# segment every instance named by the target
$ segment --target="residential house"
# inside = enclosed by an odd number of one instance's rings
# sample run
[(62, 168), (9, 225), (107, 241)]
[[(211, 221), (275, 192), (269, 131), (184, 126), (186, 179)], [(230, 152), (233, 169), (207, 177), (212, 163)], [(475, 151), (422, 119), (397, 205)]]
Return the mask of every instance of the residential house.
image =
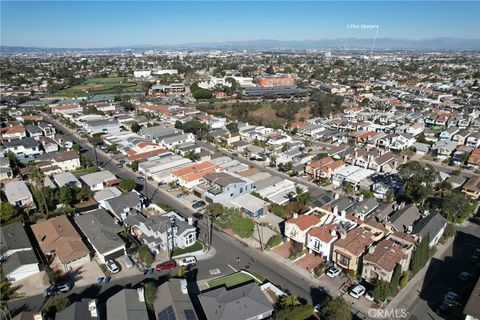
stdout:
[(120, 124), (116, 119), (112, 118), (106, 118), (108, 119), (104, 119), (88, 121), (84, 124), (84, 128), (87, 133), (91, 135), (100, 134), (110, 134), (120, 132), (121, 130)]
[(452, 141), (458, 142), (457, 143), (458, 146), (462, 146), (466, 144), (467, 140), (471, 133), (469, 130), (465, 129), (462, 129), (452, 137)]
[(318, 180), (320, 177), (318, 170), (323, 167), (329, 164), (331, 164), (336, 160), (328, 156), (321, 159), (308, 162), (305, 168), (305, 173), (310, 179), (314, 180)]
[(478, 176), (473, 176), (475, 177), (470, 177), (468, 181), (463, 185), (462, 190), (464, 192), (470, 197), (474, 199), (478, 199), (480, 196), (480, 177)]
[(297, 187), (301, 188), (305, 192), (309, 191), (307, 186), (298, 184), (290, 180), (286, 179), (281, 180), (277, 179), (275, 180), (270, 180), (271, 184), (266, 184), (264, 183), (261, 187), (257, 182), (256, 187), (256, 191), (262, 198), (267, 199), (272, 202), (277, 204), (282, 205), (290, 201), (296, 192)]
[(478, 148), (473, 150), (468, 159), (467, 166), (468, 164), (469, 169), (471, 169), (475, 170), (479, 168), (480, 162), (480, 148)]
[(398, 161), (396, 155), (391, 152), (387, 152), (383, 154), (370, 160), (368, 164), (368, 169), (374, 170), (378, 172), (389, 173), (397, 172), (396, 171), (396, 170), (398, 166)]
[(44, 136), (40, 136), (39, 139), (38, 139), (43, 148), (43, 150), (47, 153), (55, 152), (59, 150), (59, 146), (58, 145), (52, 138)]
[(451, 141), (455, 135), (459, 133), (460, 129), (457, 127), (450, 127), (440, 133), (439, 137), (439, 141)]
[(105, 200), (99, 205), (106, 209), (116, 217), (118, 221), (123, 221), (130, 215), (136, 215), (138, 211), (142, 210), (142, 201), (138, 192), (132, 191), (125, 194), (120, 195), (120, 196)]
[(466, 141), (466, 145), (473, 148), (479, 148), (480, 146), (480, 132), (476, 131), (475, 131), (467, 137)]
[(106, 301), (106, 320), (149, 320), (144, 291), (143, 287), (135, 289), (131, 288), (125, 288), (115, 294)]
[(60, 188), (64, 186), (71, 188), (81, 188), (82, 185), (80, 181), (70, 172), (64, 172), (57, 174), (53, 175), (53, 179), (58, 187)]
[(95, 210), (83, 213), (74, 217), (75, 222), (87, 239), (95, 251), (95, 255), (104, 263), (108, 260), (118, 258), (124, 255), (126, 251), (125, 243), (118, 234), (123, 231), (122, 227), (114, 222), (110, 214), (104, 208), (100, 208)]
[(424, 239), (428, 237), (430, 242), (429, 243), (429, 248), (433, 248), (438, 242), (442, 236), (444, 232), (448, 222), (444, 217), (437, 213), (432, 213), (416, 222), (413, 227), (413, 233), (419, 235)]
[(29, 137), (30, 138), (16, 139), (12, 140), (9, 142), (4, 143), (3, 147), (6, 152), (12, 152), (16, 157), (18, 159), (29, 157), (41, 154), (43, 153), (40, 146), (39, 142), (34, 139)]
[(438, 141), (433, 147), (434, 155), (439, 159), (440, 159), (444, 160), (449, 158), (457, 147), (457, 143), (453, 141)]
[(198, 298), (207, 319), (212, 320), (256, 319), (265, 319), (272, 316), (274, 309), (272, 305), (256, 283), (252, 282), (238, 287), (228, 289), (224, 286), (199, 294)]
[(107, 170), (103, 170), (101, 171), (100, 171), (80, 176), (80, 180), (82, 180), (84, 184), (88, 186), (92, 191), (96, 191), (101, 190), (108, 186), (110, 184), (116, 181), (117, 181), (117, 177), (109, 171)]
[(240, 212), (245, 214), (252, 218), (257, 219), (261, 219), (269, 211), (269, 203), (265, 201), (250, 194), (244, 194), (230, 201), (233, 206), (239, 208)]
[(10, 165), (10, 161), (9, 161), (8, 157), (6, 157), (0, 156), (0, 181), (12, 179), (13, 177), (13, 171)]
[(94, 194), (93, 198), (99, 203), (101, 203), (106, 200), (114, 198), (119, 196), (123, 194), (122, 193), (118, 188), (114, 187), (108, 187), (94, 193)]
[(335, 225), (331, 224), (326, 225), (313, 227), (307, 232), (306, 246), (309, 250), (310, 253), (314, 252), (325, 258), (325, 261), (332, 261), (333, 243), (339, 238)]
[(363, 220), (367, 217), (379, 206), (379, 202), (374, 198), (367, 198), (355, 204), (346, 210), (346, 214), (350, 214), (355, 216)]
[(99, 312), (96, 300), (86, 299), (82, 299), (79, 301), (75, 301), (69, 306), (65, 309), (55, 314), (55, 320), (91, 320), (100, 319), (100, 312)]
[(405, 206), (403, 204), (390, 216), (386, 219), (391, 223), (394, 230), (402, 232), (408, 232), (406, 233), (412, 232), (414, 223), (420, 216), (420, 212), (417, 206), (413, 205), (409, 205)]
[(221, 171), (224, 169), (220, 167), (211, 162), (205, 161), (207, 162), (195, 163), (172, 171), (171, 174), (172, 180), (177, 182), (180, 185), (186, 188), (190, 189), (199, 184), (204, 182), (203, 175), (210, 173), (215, 173)]
[(155, 313), (157, 314), (159, 319), (173, 319), (196, 320), (198, 319), (194, 308), (189, 296), (183, 286), (184, 279), (178, 279), (172, 278), (160, 285), (157, 290), (157, 297), (154, 302)]
[(24, 126), (20, 125), (7, 124), (7, 126), (6, 127), (0, 128), (0, 136), (1, 140), (9, 140), (9, 141), (18, 139), (22, 139), (27, 137), (27, 134)]
[(409, 270), (410, 259), (413, 249), (413, 244), (405, 246), (398, 242), (394, 241), (391, 239), (383, 239), (375, 245), (370, 247), (367, 254), (363, 257), (362, 278), (363, 278), (372, 283), (375, 281), (380, 280), (388, 282), (391, 282), (395, 267), (399, 264), (401, 272), (402, 273)]
[(38, 222), (30, 227), (44, 255), (54, 255), (65, 272), (73, 270), (90, 261), (90, 251), (82, 241), (81, 237), (65, 215), (61, 215), (50, 219)]
[(411, 134), (407, 133), (404, 133), (397, 135), (392, 138), (392, 143), (388, 147), (392, 150), (398, 150), (400, 151), (405, 150), (411, 147), (415, 144), (416, 140)]
[(39, 124), (38, 122), (38, 127), (42, 130), (43, 134), (43, 136), (50, 138), (53, 138), (56, 132), (56, 131), (55, 127), (51, 124), (50, 123), (40, 122)]
[(60, 114), (64, 116), (66, 115), (70, 115), (81, 114), (83, 111), (83, 107), (79, 104), (65, 104), (63, 105), (58, 105), (50, 106), (50, 109), (53, 114)]
[(181, 248), (185, 248), (192, 245), (196, 242), (197, 231), (193, 223), (192, 217), (186, 220), (176, 213), (172, 212), (160, 215), (145, 216), (141, 214), (137, 214), (129, 215), (123, 222), (131, 228), (131, 232), (142, 242), (147, 245), (151, 252), (157, 254), (161, 251), (169, 250), (176, 247)]
[(12, 205), (20, 208), (31, 209), (35, 209), (36, 207), (33, 197), (27, 185), (24, 181), (11, 181), (13, 182), (6, 183), (4, 188), (4, 192), (8, 202)]
[(430, 145), (428, 144), (422, 143), (418, 143), (418, 142), (414, 144), (413, 147), (415, 150), (416, 154), (421, 156), (425, 155), (429, 152), (430, 148)]
[(187, 133), (185, 134), (179, 134), (171, 136), (165, 137), (158, 141), (158, 143), (164, 146), (165, 148), (170, 149), (174, 148), (176, 146), (189, 143), (195, 143), (195, 136), (191, 133)]
[(312, 228), (321, 225), (321, 220), (318, 216), (314, 215), (309, 215), (301, 214), (303, 215), (294, 214), (293, 217), (285, 221), (285, 229), (284, 234), (288, 237), (288, 241), (292, 240), (304, 246), (307, 239), (307, 232)]
[(342, 233), (339, 239), (334, 243), (333, 256), (333, 261), (340, 267), (349, 270), (358, 271), (359, 267), (361, 264), (363, 255), (374, 242), (372, 233), (362, 228), (356, 228), (347, 232), (346, 234)]
[(12, 223), (14, 224), (5, 225), (0, 228), (0, 255), (2, 258), (2, 272), (9, 281), (17, 281), (26, 278), (39, 272), (39, 263), (35, 254), (28, 236), (22, 224), (20, 223)]
[(194, 194), (199, 197), (204, 198), (207, 203), (219, 203), (224, 204), (241, 195), (254, 191), (254, 184), (250, 179), (242, 177), (234, 173), (216, 172), (203, 175), (204, 183), (194, 187)]
[(25, 126), (25, 130), (27, 131), (28, 136), (37, 140), (38, 140), (39, 137), (43, 135), (43, 131), (36, 125), (32, 124), (28, 124)]

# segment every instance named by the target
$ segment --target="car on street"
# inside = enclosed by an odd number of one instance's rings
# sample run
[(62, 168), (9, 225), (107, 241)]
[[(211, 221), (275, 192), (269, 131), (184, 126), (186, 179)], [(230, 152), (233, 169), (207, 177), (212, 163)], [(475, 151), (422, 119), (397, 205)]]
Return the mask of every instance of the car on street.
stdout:
[(155, 269), (157, 272), (160, 271), (166, 270), (170, 270), (175, 268), (177, 264), (176, 263), (174, 260), (168, 260), (170, 261), (166, 261), (157, 265), (156, 265)]
[(459, 297), (456, 293), (449, 291), (444, 297), (443, 301), (444, 303), (453, 304), (457, 302)]
[(326, 273), (327, 276), (333, 279), (334, 278), (341, 273), (341, 269), (336, 267), (332, 267), (328, 269)]
[(205, 206), (206, 205), (205, 201), (201, 200), (198, 200), (200, 201), (195, 201), (197, 202), (193, 203), (192, 208), (197, 209), (198, 209)]
[(109, 260), (106, 262), (106, 266), (108, 270), (111, 274), (115, 274), (119, 272), (120, 270), (117, 264), (114, 260)]
[(66, 292), (70, 291), (73, 287), (73, 283), (71, 282), (65, 282), (67, 283), (63, 283), (55, 284), (48, 288), (44, 290), (43, 294), (45, 298), (46, 297), (52, 296), (60, 292)]
[(314, 312), (316, 313), (320, 313), (321, 312), (322, 304), (318, 303), (320, 304), (316, 304), (314, 308)]
[(145, 178), (141, 176), (137, 176), (137, 180), (142, 181), (142, 182), (145, 181)]
[(365, 294), (366, 290), (366, 288), (362, 285), (356, 285), (356, 286), (352, 288), (349, 292), (349, 295), (357, 299), (358, 299)]
[(189, 266), (194, 265), (198, 262), (197, 261), (196, 257), (192, 256), (188, 257), (186, 257), (181, 260), (180, 259), (179, 265), (182, 266)]
[(465, 271), (462, 271), (458, 276), (458, 277), (461, 281), (466, 282), (470, 280), (470, 273)]
[(123, 164), (119, 163), (116, 165), (118, 168), (123, 168)]

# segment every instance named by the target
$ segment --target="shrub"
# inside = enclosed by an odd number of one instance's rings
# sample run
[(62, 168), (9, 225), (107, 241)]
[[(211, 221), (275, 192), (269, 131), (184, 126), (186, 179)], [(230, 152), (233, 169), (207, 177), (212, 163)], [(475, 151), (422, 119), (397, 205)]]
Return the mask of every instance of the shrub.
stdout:
[(282, 243), (282, 239), (280, 235), (279, 234), (275, 234), (269, 239), (266, 245), (266, 248), (269, 249), (273, 248), (281, 244)]
[(317, 276), (317, 278), (324, 274), (326, 268), (326, 264), (323, 263), (321, 264), (317, 267), (314, 270), (314, 274), (316, 278)]
[(400, 288), (404, 288), (407, 284), (409, 280), (410, 274), (408, 271), (406, 272), (404, 272), (401, 278), (400, 277), (400, 281), (399, 284)]
[(153, 263), (154, 259), (153, 255), (150, 251), (148, 247), (144, 244), (143, 244), (139, 247), (138, 252), (138, 257), (143, 263), (147, 265), (151, 265)]
[(390, 286), (388, 282), (380, 280), (378, 280), (374, 285), (374, 290), (373, 288), (372, 294), (375, 300), (382, 302), (386, 300), (388, 298), (390, 291)]

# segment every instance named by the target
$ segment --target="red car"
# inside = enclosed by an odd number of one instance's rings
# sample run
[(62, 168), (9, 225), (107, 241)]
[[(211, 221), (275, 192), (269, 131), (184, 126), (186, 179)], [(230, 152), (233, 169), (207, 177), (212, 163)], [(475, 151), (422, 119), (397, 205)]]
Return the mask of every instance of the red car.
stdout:
[(155, 269), (157, 271), (167, 270), (174, 269), (176, 266), (177, 265), (175, 261), (171, 260), (170, 260), (157, 265)]

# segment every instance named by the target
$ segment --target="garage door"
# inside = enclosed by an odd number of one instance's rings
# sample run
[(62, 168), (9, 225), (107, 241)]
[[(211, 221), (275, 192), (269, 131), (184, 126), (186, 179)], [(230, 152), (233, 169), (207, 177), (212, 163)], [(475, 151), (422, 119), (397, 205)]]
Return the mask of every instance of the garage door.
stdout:
[(116, 259), (124, 255), (125, 253), (123, 249), (117, 251), (104, 256), (105, 261), (112, 259)]

